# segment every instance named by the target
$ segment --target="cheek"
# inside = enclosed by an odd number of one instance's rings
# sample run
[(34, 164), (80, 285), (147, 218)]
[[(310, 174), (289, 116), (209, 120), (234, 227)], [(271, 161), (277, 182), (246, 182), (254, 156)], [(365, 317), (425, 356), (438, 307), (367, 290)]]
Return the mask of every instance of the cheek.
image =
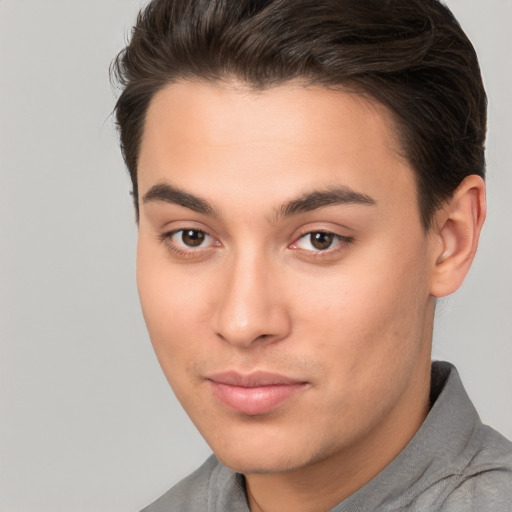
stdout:
[(164, 372), (170, 382), (187, 368), (189, 363), (200, 350), (200, 345), (205, 339), (205, 334), (201, 332), (205, 324), (205, 310), (207, 285), (198, 287), (196, 282), (192, 287), (192, 277), (170, 265), (166, 258), (161, 255), (146, 248), (139, 242), (137, 261), (137, 285), (143, 314), (153, 347)]
[(329, 374), (336, 376), (336, 385), (353, 390), (353, 396), (372, 396), (368, 392), (369, 387), (387, 389), (395, 380), (397, 374), (404, 375), (403, 369), (411, 368), (424, 351), (429, 335), (427, 304), (429, 300), (427, 275), (421, 250), (398, 254), (390, 249), (384, 258), (385, 250), (380, 250), (380, 258), (373, 253), (366, 258), (360, 257), (357, 265), (347, 265), (347, 270), (339, 269), (319, 287), (304, 287), (303, 297), (298, 300), (306, 305), (298, 327), (304, 334), (301, 338), (310, 339), (313, 332), (316, 342), (314, 356), (323, 361)]

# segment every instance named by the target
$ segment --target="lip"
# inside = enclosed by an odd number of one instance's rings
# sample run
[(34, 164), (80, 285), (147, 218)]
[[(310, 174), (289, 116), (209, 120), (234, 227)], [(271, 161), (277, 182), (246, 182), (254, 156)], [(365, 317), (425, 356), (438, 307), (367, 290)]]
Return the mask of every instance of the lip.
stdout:
[(283, 375), (265, 372), (256, 372), (249, 374), (241, 374), (237, 372), (231, 371), (212, 375), (207, 378), (214, 396), (227, 408), (238, 413), (252, 416), (265, 414), (270, 412), (292, 397), (307, 386), (307, 382), (296, 380)]

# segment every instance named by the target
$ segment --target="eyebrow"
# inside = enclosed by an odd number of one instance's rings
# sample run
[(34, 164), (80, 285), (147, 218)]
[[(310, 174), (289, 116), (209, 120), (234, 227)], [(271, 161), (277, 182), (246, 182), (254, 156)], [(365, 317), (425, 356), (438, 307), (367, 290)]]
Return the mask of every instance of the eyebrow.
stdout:
[(147, 191), (143, 198), (143, 203), (156, 202), (163, 202), (178, 205), (202, 214), (216, 217), (218, 216), (216, 211), (210, 203), (203, 199), (165, 183), (161, 183), (153, 186)]
[(289, 201), (281, 207), (279, 212), (282, 217), (289, 217), (295, 215), (312, 211), (321, 208), (336, 205), (366, 205), (373, 206), (376, 202), (373, 198), (365, 194), (357, 192), (345, 186), (337, 186), (322, 190), (314, 191), (304, 194), (296, 199)]
[[(357, 192), (346, 186), (337, 186), (322, 190), (317, 190), (305, 193), (301, 196), (282, 205), (277, 212), (277, 217), (289, 217), (308, 212), (325, 207), (336, 205), (375, 205), (376, 201), (368, 195)], [(218, 217), (218, 213), (212, 205), (204, 199), (165, 183), (161, 183), (153, 186), (149, 189), (143, 197), (143, 203), (158, 202), (163, 202), (178, 205), (208, 216)]]

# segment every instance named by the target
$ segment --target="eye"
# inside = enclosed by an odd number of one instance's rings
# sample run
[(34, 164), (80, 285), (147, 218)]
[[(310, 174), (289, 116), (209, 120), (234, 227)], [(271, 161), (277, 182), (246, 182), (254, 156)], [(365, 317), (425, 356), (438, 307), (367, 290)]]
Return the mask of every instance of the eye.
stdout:
[(323, 231), (313, 231), (303, 234), (297, 241), (292, 244), (291, 248), (296, 249), (313, 252), (330, 252), (335, 251), (341, 247), (338, 247), (344, 243), (348, 243), (352, 241), (351, 237), (346, 237), (331, 232)]
[(163, 235), (162, 237), (169, 246), (172, 249), (179, 252), (185, 252), (197, 249), (204, 249), (212, 246), (218, 244), (212, 236), (201, 230), (195, 229), (181, 229)]
[(178, 237), (181, 243), (188, 247), (198, 247), (202, 245), (206, 240), (208, 235), (202, 231), (189, 229), (187, 230), (182, 230), (174, 234), (179, 236)]

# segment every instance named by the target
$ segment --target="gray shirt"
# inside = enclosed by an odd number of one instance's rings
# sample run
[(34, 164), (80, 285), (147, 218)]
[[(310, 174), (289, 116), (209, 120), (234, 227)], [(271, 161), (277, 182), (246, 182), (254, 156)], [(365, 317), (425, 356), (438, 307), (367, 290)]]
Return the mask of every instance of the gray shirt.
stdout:
[[(436, 362), (432, 366), (431, 400), (432, 408), (420, 429), (400, 454), (371, 481), (333, 508), (329, 512), (389, 512), (393, 511), (440, 512), (512, 512), (512, 443), (491, 428), (482, 424), (477, 413), (464, 389), (456, 369), (448, 363)], [(217, 512), (248, 512), (243, 476), (228, 469), (219, 463), (215, 456), (211, 456), (200, 468), (183, 480), (142, 512), (196, 512), (200, 511)]]

